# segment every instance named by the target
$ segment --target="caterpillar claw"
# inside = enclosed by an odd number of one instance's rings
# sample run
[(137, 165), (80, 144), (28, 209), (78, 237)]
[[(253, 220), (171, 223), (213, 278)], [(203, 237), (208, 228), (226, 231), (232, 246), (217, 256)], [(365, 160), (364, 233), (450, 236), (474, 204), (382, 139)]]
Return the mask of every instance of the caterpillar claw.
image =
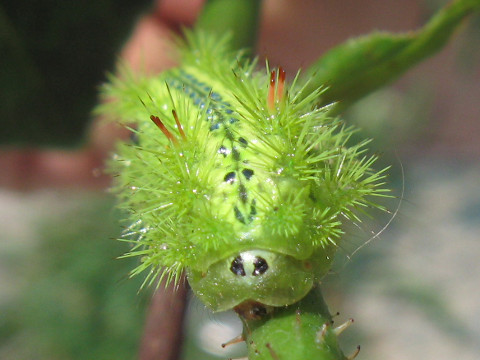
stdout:
[(347, 360), (352, 360), (356, 358), (360, 351), (360, 345), (358, 345), (355, 351), (351, 355), (347, 357)]
[(231, 345), (239, 343), (246, 340), (245, 339), (243, 336), (244, 335), (239, 335), (226, 342), (221, 344), (221, 347), (224, 348), (230, 345)]
[(273, 349), (270, 343), (266, 343), (265, 345), (269, 351), (270, 354), (273, 360), (279, 360), (279, 356), (277, 354)]
[[(327, 332), (333, 323), (333, 320), (332, 322), (328, 322), (323, 324), (321, 328), (316, 334), (316, 341), (319, 343), (323, 342), (325, 338)], [(351, 318), (342, 324), (334, 328), (333, 331), (336, 336), (340, 335), (341, 333), (353, 324), (354, 320), (355, 319)]]
[(342, 324), (337, 327), (333, 330), (337, 336), (339, 335), (349, 327), (353, 324), (354, 320), (355, 319), (351, 318), (350, 319), (346, 321)]

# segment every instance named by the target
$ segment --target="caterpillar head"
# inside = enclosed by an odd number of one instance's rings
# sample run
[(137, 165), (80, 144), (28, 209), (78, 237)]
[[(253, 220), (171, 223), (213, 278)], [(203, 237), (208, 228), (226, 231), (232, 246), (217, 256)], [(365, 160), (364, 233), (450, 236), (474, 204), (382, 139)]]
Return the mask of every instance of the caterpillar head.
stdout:
[[(206, 272), (190, 270), (188, 274), (189, 283), (196, 294), (205, 304), (215, 311), (222, 311), (230, 309), (246, 301), (252, 301), (269, 306), (285, 306), (296, 302), (303, 298), (312, 287), (320, 270), (308, 259), (300, 260), (288, 255), (268, 250), (252, 249), (234, 254), (211, 265)], [(331, 258), (324, 254), (329, 259)]]

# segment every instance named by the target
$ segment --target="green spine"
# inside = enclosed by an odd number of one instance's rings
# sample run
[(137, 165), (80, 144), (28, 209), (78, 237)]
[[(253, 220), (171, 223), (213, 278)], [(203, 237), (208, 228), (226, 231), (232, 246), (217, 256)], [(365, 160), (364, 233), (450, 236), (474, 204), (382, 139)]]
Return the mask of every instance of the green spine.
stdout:
[[(115, 101), (105, 104), (101, 111), (118, 118), (132, 128), (136, 141), (120, 143), (109, 169), (117, 175), (114, 190), (119, 195), (121, 206), (130, 213), (130, 226), (124, 236), (135, 244), (128, 256), (141, 256), (142, 262), (132, 274), (151, 268), (145, 282), (152, 283), (158, 276), (176, 280), (185, 269), (204, 274), (214, 264), (232, 255), (253, 249), (265, 250), (291, 257), (312, 268), (316, 280), (328, 271), (340, 235), (342, 222), (357, 219), (356, 210), (371, 206), (379, 207), (374, 200), (374, 196), (386, 196), (383, 184), (384, 171), (376, 172), (371, 167), (376, 158), (365, 155), (367, 141), (352, 145), (348, 142), (355, 130), (328, 116), (328, 107), (316, 108), (315, 103), (322, 90), (307, 94), (294, 81), (272, 108), (267, 105), (270, 80), (268, 72), (255, 70), (255, 64), (244, 60), (241, 53), (228, 53), (225, 40), (189, 33), (185, 44), (180, 47), (180, 66), (157, 76), (137, 78), (124, 74), (122, 80), (115, 78), (105, 87), (104, 96)], [(173, 136), (178, 139), (178, 145), (173, 144), (150, 119), (151, 115), (159, 117)], [(182, 140), (172, 114), (173, 109), (177, 114), (187, 139)]]

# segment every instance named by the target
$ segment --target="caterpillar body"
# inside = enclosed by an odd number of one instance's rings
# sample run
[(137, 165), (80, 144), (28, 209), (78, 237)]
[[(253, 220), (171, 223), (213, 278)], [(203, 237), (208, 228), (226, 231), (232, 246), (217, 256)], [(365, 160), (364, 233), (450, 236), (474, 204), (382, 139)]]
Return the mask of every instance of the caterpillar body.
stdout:
[(241, 53), (232, 53), (227, 50), (227, 40), (189, 32), (186, 42), (180, 49), (180, 66), (155, 76), (115, 78), (104, 88), (104, 96), (115, 99), (103, 106), (102, 111), (117, 118), (130, 127), (135, 136), (134, 141), (120, 143), (109, 169), (116, 174), (114, 191), (118, 194), (121, 206), (128, 211), (130, 225), (124, 235), (135, 244), (128, 256), (141, 256), (141, 262), (133, 274), (149, 269), (145, 283), (152, 283), (160, 277), (175, 282), (184, 270), (195, 293), (214, 311), (227, 310), (248, 301), (270, 306), (285, 306), (299, 301), (330, 268), (341, 235), (343, 222), (357, 218), (357, 211), (370, 207), (379, 207), (373, 199), (388, 192), (383, 186), (384, 171), (374, 171), (371, 167), (376, 158), (365, 155), (367, 141), (351, 144), (350, 138), (355, 129), (344, 126), (340, 120), (329, 116), (327, 107), (319, 108), (315, 105), (323, 90), (307, 94), (297, 76), (288, 87), (282, 69), (271, 71), (256, 70), (256, 63), (245, 60)]

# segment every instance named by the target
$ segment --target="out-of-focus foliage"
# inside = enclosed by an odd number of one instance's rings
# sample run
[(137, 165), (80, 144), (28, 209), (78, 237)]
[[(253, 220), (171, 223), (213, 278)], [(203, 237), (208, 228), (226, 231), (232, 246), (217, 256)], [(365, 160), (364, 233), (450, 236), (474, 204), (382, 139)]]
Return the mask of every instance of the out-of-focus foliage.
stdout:
[[(81, 198), (64, 195), (62, 199), (72, 205), (62, 215), (50, 216), (48, 208), (35, 229), (36, 240), (16, 252), (17, 247), (4, 248), (1, 256), (2, 276), (14, 276), (20, 279), (7, 299), (0, 300), (0, 358), (9, 360), (36, 359), (41, 360), (66, 359), (135, 359), (142, 327), (147, 292), (137, 295), (141, 279), (128, 279), (126, 275), (135, 260), (118, 260), (114, 257), (126, 251), (127, 244), (112, 240), (112, 236), (120, 232), (117, 216), (112, 210), (113, 206), (111, 199), (91, 195)], [(62, 207), (55, 201), (42, 206), (49, 207)], [(16, 243), (9, 238), (1, 242)]]
[(2, 2), (0, 6), (0, 123), (2, 130), (0, 134), (0, 143), (51, 145), (70, 145), (79, 141), (88, 120), (90, 111), (97, 101), (96, 88), (104, 79), (106, 69), (111, 68), (120, 47), (132, 26), (134, 18), (142, 9), (152, 5), (152, 1), (104, 0), (94, 1), (87, 4), (71, 0), (61, 1), (44, 0), (38, 1), (19, 0)]

